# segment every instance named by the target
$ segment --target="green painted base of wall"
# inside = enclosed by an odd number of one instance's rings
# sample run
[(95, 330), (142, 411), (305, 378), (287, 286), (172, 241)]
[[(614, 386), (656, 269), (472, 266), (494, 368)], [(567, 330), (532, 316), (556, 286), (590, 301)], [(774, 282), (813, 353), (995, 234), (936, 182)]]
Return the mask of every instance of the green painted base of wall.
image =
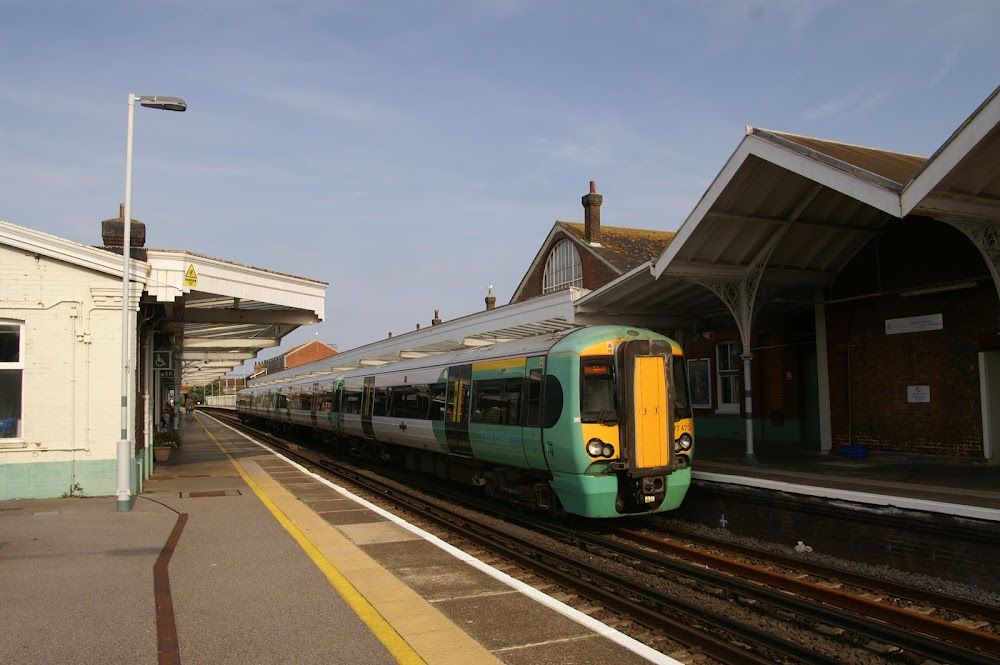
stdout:
[[(695, 417), (694, 422), (696, 438), (731, 440), (746, 441), (746, 422), (743, 418), (729, 417)], [(776, 425), (770, 420), (753, 419), (753, 431), (754, 439), (785, 443), (796, 443), (801, 441), (802, 423), (798, 420), (785, 420), (782, 425)]]
[[(55, 498), (67, 496), (108, 496), (116, 494), (117, 482), (117, 461), (112, 459), (69, 462), (44, 462), (34, 463), (0, 464), (0, 500)], [(131, 492), (136, 493), (135, 463), (133, 459), (133, 469), (131, 475)]]

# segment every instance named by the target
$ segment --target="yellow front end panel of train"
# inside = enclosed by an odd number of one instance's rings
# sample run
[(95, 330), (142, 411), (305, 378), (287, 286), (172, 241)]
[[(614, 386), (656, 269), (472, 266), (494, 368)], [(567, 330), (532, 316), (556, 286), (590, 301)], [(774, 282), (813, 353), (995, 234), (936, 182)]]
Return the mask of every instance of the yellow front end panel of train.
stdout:
[(666, 381), (664, 358), (660, 356), (640, 356), (635, 358), (634, 387), (636, 450), (635, 464), (637, 468), (649, 468), (664, 467), (669, 464), (669, 442), (665, 409), (667, 404)]

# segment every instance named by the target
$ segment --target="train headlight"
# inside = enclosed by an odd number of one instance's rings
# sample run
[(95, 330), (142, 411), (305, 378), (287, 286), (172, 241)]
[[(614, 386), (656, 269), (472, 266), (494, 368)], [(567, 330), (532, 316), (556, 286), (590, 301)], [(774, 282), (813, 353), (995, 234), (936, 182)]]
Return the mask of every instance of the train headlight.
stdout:
[(610, 458), (614, 456), (615, 450), (613, 446), (604, 442), (598, 438), (594, 438), (587, 442), (587, 452), (592, 457), (601, 457)]
[(677, 449), (684, 452), (689, 451), (692, 447), (693, 443), (693, 439), (690, 434), (685, 432), (677, 440)]

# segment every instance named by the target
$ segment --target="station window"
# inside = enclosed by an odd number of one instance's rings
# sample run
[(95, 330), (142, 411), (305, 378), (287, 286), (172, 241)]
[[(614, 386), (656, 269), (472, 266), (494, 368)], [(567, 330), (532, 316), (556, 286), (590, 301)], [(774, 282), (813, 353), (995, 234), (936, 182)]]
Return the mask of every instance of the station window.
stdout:
[(0, 320), (0, 438), (20, 438), (22, 419), (22, 384), (24, 348), (23, 323)]
[(740, 413), (740, 348), (736, 341), (726, 341), (716, 346), (716, 364), (718, 399), (718, 413)]
[(552, 292), (571, 287), (579, 287), (583, 285), (583, 274), (580, 256), (572, 241), (568, 240), (562, 240), (554, 246), (547, 259), (543, 275), (543, 294)]

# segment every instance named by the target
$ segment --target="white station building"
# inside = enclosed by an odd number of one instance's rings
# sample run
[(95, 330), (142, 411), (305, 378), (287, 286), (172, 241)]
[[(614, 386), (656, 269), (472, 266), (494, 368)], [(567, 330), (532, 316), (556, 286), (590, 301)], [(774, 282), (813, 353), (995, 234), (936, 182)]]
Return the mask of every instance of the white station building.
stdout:
[[(104, 247), (89, 246), (5, 222), (0, 222), (0, 500), (49, 497), (113, 495), (116, 491), (118, 442), (121, 438), (123, 333), (122, 316), (122, 218), (104, 223)], [(145, 235), (143, 226), (133, 220), (130, 311), (131, 345), (128, 439), (134, 443), (130, 464), (131, 492), (137, 494), (152, 470), (151, 440), (160, 408), (169, 393), (181, 385), (204, 386), (240, 365), (266, 347), (275, 346), (297, 327), (323, 320), (326, 283), (246, 266), (181, 251), (140, 248)]]

